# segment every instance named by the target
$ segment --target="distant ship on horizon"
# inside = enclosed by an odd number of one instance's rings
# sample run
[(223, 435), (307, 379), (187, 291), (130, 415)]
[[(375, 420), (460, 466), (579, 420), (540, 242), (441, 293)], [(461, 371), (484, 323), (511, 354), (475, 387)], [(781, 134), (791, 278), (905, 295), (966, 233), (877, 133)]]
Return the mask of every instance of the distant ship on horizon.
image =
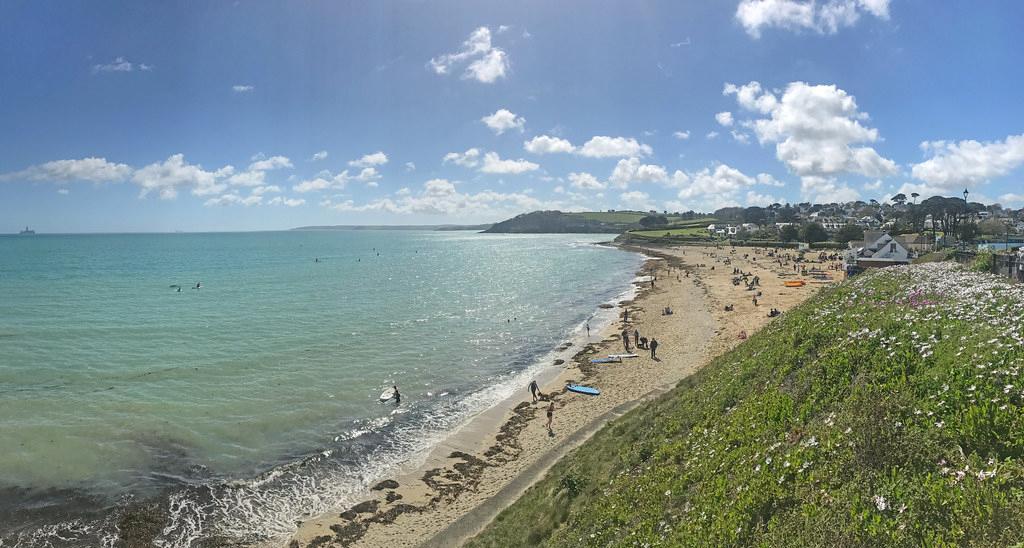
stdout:
[(35, 231), (28, 228), (30, 227), (26, 226), (25, 229), (19, 232), (19, 235), (34, 235)]

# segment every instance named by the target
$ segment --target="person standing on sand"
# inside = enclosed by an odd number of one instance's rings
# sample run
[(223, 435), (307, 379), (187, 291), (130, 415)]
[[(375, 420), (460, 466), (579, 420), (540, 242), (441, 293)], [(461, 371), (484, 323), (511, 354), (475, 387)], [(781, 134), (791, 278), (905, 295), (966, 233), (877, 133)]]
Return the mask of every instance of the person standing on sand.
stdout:
[(652, 338), (649, 344), (649, 345), (651, 352), (651, 357), (652, 359), (656, 359), (656, 351), (659, 343), (658, 343), (656, 339)]
[(547, 408), (546, 412), (547, 420), (547, 429), (550, 437), (554, 435), (552, 428), (553, 415), (554, 409), (554, 402), (552, 401)]
[(634, 345), (639, 347), (640, 339), (640, 335), (638, 329), (635, 329), (633, 334), (634, 336)]
[(588, 340), (590, 337), (590, 326), (588, 321), (586, 324), (586, 329), (588, 337)]
[(531, 393), (532, 397), (534, 403), (538, 401), (538, 397), (537, 395), (539, 391), (539, 387), (536, 380), (532, 380), (528, 387)]
[(629, 353), (629, 334), (627, 330), (623, 330), (622, 334), (622, 338), (624, 346), (624, 350)]

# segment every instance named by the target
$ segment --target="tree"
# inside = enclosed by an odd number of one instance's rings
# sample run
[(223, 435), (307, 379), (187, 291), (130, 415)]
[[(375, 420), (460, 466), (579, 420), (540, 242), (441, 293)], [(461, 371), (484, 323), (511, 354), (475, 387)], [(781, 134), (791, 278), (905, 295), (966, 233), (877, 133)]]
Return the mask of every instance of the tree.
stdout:
[(995, 219), (988, 219), (980, 222), (977, 226), (979, 234), (990, 235), (1003, 235), (1006, 231), (1007, 225), (1000, 221)]
[(847, 243), (851, 241), (863, 240), (864, 236), (864, 230), (860, 227), (856, 225), (845, 225), (837, 231), (834, 237), (834, 240), (841, 243)]
[(781, 228), (779, 235), (782, 241), (787, 242), (796, 241), (799, 237), (799, 229), (794, 225), (787, 225)]
[(795, 222), (797, 219), (797, 210), (788, 204), (787, 204), (777, 211), (776, 221), (786, 223)]
[(767, 220), (767, 214), (764, 208), (756, 206), (746, 207), (743, 216), (744, 222), (757, 224), (760, 225), (764, 224)]
[(664, 226), (668, 224), (668, 218), (664, 215), (649, 215), (640, 219), (639, 222), (640, 225), (647, 228), (654, 227)]
[(800, 228), (799, 235), (801, 240), (805, 242), (810, 243), (825, 241), (829, 240), (829, 235), (822, 225), (815, 223), (807, 223)]
[(898, 193), (891, 198), (891, 202), (898, 205), (902, 206), (907, 200), (907, 196), (902, 193)]

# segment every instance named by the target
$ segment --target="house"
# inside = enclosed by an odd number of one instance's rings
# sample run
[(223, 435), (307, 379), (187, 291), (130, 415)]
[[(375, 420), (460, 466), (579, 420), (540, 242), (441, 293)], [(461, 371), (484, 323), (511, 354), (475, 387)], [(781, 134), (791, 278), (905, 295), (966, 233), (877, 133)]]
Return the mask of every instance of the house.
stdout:
[(726, 231), (729, 236), (733, 236), (737, 234), (739, 230), (739, 227), (733, 225), (729, 225), (726, 227)]
[(850, 250), (847, 254), (845, 262), (847, 273), (852, 274), (868, 268), (877, 268), (911, 263), (912, 254), (904, 245), (887, 233), (876, 231), (867, 231), (862, 246)]
[(826, 230), (832, 232), (838, 231), (847, 225), (846, 221), (842, 219), (838, 218), (830, 217), (821, 218), (818, 222)]
[(977, 212), (977, 215), (980, 220), (984, 220), (989, 218), (990, 216), (991, 218), (991, 213), (988, 211), (983, 210)]
[(742, 230), (748, 231), (749, 232), (753, 232), (758, 230), (760, 226), (754, 223), (743, 223), (741, 226)]
[(930, 237), (924, 233), (920, 233), (918, 234), (907, 234), (896, 236), (895, 238), (897, 242), (910, 251), (916, 253), (929, 252), (934, 246)]

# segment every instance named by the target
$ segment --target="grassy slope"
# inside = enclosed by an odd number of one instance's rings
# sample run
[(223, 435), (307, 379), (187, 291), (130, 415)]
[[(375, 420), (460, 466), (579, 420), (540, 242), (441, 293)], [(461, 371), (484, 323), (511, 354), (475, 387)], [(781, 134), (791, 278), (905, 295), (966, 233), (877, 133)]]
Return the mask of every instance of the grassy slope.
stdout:
[(616, 421), (553, 468), (549, 474), (495, 520), (470, 546), (665, 546), (696, 545), (829, 546), (1010, 545), (1024, 538), (1024, 388), (1020, 369), (1024, 363), (1024, 288), (942, 263), (875, 271), (820, 295), (786, 315), (655, 402)]

